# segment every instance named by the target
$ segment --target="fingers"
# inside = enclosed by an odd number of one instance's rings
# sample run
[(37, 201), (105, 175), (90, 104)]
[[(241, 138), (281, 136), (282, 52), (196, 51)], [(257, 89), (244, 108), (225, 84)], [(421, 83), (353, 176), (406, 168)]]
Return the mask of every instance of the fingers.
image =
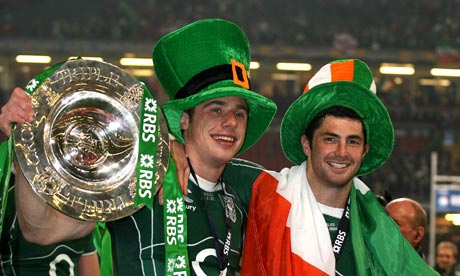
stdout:
[(171, 140), (170, 143), (170, 147), (172, 155), (173, 158), (176, 165), (176, 169), (178, 177), (179, 184), (183, 195), (187, 195), (187, 189), (190, 170), (186, 157), (184, 146), (179, 142), (175, 140)]
[(163, 206), (163, 186), (161, 186), (158, 192), (159, 193), (158, 196), (160, 206)]
[(190, 168), (187, 163), (187, 167), (183, 170), (183, 175), (178, 179), (182, 178), (182, 180), (179, 180), (180, 188), (183, 195), (186, 196), (188, 195), (188, 188), (187, 190), (188, 185), (188, 181), (190, 173)]
[(14, 122), (21, 125), (26, 122), (32, 122), (34, 119), (34, 114), (31, 100), (27, 93), (23, 89), (16, 87), (12, 92), (10, 97), (8, 101), (5, 105), (1, 107), (0, 114), (0, 129), (5, 135), (10, 136), (13, 125)]
[(1, 111), (0, 116), (0, 131), (5, 135), (8, 137), (9, 137), (11, 133), (12, 125), (9, 120), (5, 119), (2, 118), (3, 111), (2, 113)]

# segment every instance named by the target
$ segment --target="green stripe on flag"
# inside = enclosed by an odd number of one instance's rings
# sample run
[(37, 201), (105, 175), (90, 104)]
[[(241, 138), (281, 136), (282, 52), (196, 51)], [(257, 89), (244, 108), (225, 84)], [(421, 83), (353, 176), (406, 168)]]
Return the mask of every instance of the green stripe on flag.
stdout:
[(391, 218), (385, 211), (371, 190), (367, 188), (357, 187), (355, 180), (351, 192), (350, 226), (352, 242), (354, 251), (357, 275), (361, 276), (402, 275), (414, 275), (425, 276), (438, 275), (420, 256), (404, 237), (401, 233), (399, 228)]

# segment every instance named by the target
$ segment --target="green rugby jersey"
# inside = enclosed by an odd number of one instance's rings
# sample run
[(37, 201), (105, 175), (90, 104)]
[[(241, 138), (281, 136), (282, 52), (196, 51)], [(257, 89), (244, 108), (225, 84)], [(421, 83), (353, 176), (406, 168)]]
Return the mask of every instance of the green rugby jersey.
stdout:
[[(351, 240), (351, 231), (348, 231), (347, 239), (346, 240), (342, 252), (339, 256), (338, 260), (336, 260), (336, 276), (349, 276), (356, 275), (356, 270), (353, 247)], [(324, 214), (323, 215), (328, 226), (329, 232), (332, 241), (335, 238), (340, 220), (340, 217), (336, 217)]]
[[(158, 198), (156, 198), (153, 211), (145, 207), (131, 216), (115, 221), (106, 223), (111, 235), (114, 266), (115, 273), (119, 275), (165, 275), (165, 260), (163, 206), (158, 205)], [(218, 262), (214, 240), (208, 218), (208, 211), (216, 231), (221, 248), (223, 244), (227, 233), (223, 203), (223, 190), (204, 192), (193, 181), (189, 179), (187, 199), (185, 199), (188, 219), (188, 250), (191, 274), (200, 276), (211, 275), (219, 275)], [(247, 220), (247, 213), (253, 183), (262, 171), (261, 167), (251, 162), (239, 159), (233, 159), (226, 167), (222, 178), (225, 186), (226, 194), (234, 199), (235, 211), (232, 215), (231, 229), (232, 237), (230, 246), (229, 265), (225, 275), (233, 275), (240, 270), (240, 260), (242, 249), (243, 238)], [(207, 212), (205, 206), (204, 201), (207, 201)]]
[(19, 276), (24, 275), (45, 276), (54, 275), (61, 276), (78, 275), (77, 266), (78, 261), (81, 256), (87, 254), (95, 254), (96, 250), (92, 240), (92, 235), (76, 240), (45, 246), (40, 245), (26, 241), (20, 231), (14, 199), (14, 186), (9, 189), (5, 221), (0, 243), (0, 275), (12, 275)]

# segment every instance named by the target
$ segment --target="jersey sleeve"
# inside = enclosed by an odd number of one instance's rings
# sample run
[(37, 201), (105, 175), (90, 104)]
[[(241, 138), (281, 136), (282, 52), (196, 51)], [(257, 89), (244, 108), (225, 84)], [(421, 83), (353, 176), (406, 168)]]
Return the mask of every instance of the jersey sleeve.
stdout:
[(224, 171), (223, 177), (226, 184), (230, 185), (234, 189), (238, 196), (241, 201), (241, 203), (246, 210), (250, 209), (249, 208), (249, 203), (251, 196), (252, 188), (255, 182), (264, 170), (262, 166), (256, 163), (243, 159), (233, 158), (227, 165)]

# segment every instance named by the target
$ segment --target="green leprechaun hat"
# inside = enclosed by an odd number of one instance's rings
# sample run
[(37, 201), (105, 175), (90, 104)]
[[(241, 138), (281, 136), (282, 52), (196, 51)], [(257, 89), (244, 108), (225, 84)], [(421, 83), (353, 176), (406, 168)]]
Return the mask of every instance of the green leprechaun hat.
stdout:
[(158, 79), (171, 100), (163, 105), (163, 109), (171, 134), (184, 144), (181, 131), (180, 120), (183, 111), (194, 107), (208, 100), (228, 96), (235, 96), (245, 98), (249, 107), (247, 128), (245, 140), (239, 153), (248, 149), (260, 138), (269, 126), (276, 112), (277, 107), (273, 101), (251, 90), (248, 74), (250, 61), (250, 48), (248, 40), (244, 33), (236, 24), (220, 19), (203, 19), (190, 24), (164, 36), (155, 45), (153, 51), (153, 59), (155, 71)]
[(394, 143), (394, 129), (388, 112), (376, 94), (376, 86), (370, 69), (363, 61), (356, 59), (334, 61), (322, 67), (312, 78), (308, 83), (303, 93), (297, 100), (293, 102), (284, 115), (281, 125), (281, 142), (283, 151), (286, 157), (295, 164), (299, 164), (306, 160), (301, 144), (300, 139), (315, 116), (322, 111), (333, 106), (342, 106), (354, 110), (361, 118), (366, 130), (367, 143), (371, 146), (362, 163), (358, 175), (364, 175), (380, 167), (389, 157), (392, 151)]

